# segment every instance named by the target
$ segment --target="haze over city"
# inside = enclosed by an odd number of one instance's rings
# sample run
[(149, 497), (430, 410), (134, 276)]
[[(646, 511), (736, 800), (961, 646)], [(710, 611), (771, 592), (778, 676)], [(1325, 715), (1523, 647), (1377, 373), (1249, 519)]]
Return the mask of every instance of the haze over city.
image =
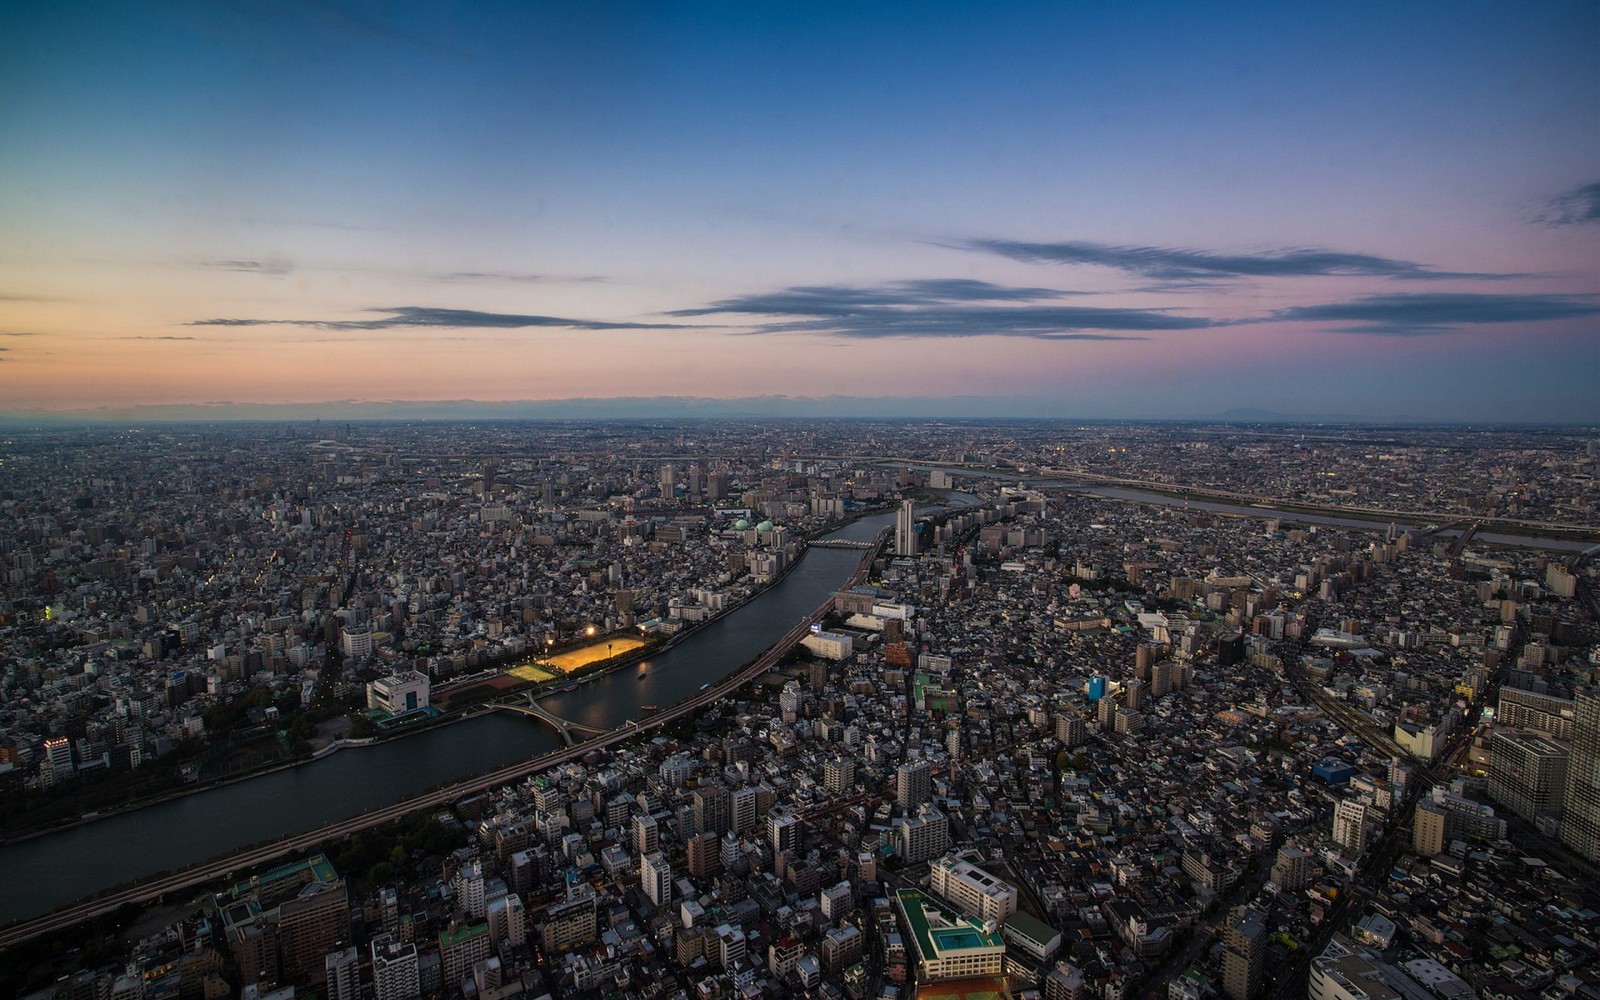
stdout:
[[(1591, 3), (1192, 7), (1188, 5), (673, 5), (79, 3), (5, 6), (0, 22), (10, 53), (0, 68), (0, 394), (7, 415), (139, 416), (150, 404), (265, 403), (273, 416), (338, 415), (326, 401), (589, 400), (584, 416), (697, 407), (834, 414), (928, 413), (946, 395), (974, 415), (1187, 418), (1247, 409), (1381, 419), (1594, 423), (1600, 360), (1600, 8)], [(241, 416), (264, 411), (218, 405), (177, 415)]]

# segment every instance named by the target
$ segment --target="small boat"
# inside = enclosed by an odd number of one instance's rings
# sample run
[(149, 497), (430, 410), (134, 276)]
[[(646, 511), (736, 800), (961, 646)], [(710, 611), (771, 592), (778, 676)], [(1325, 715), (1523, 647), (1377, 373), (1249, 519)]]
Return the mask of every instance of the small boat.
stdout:
[(648, 712), (653, 712), (658, 710), (658, 706), (651, 704), (639, 706), (641, 711)]
[(702, 691), (706, 690), (710, 687), (710, 683), (705, 683), (700, 686), (700, 690)]

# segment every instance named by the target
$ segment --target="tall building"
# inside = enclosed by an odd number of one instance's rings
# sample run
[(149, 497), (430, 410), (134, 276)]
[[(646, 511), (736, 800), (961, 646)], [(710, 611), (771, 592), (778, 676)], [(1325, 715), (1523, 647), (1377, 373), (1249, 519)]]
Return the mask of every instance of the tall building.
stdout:
[(1015, 886), (952, 854), (947, 854), (939, 859), (931, 866), (929, 887), (933, 893), (956, 906), (964, 913), (982, 920), (999, 923), (1018, 911), (1018, 891)]
[(909, 812), (929, 800), (931, 793), (931, 764), (925, 760), (903, 762), (898, 768), (896, 774), (896, 799), (900, 808)]
[(902, 889), (895, 892), (895, 903), (910, 946), (908, 956), (913, 959), (917, 982), (923, 984), (946, 980), (998, 976), (1003, 970), (1005, 945), (998, 933), (974, 918), (964, 917), (938, 903), (936, 899), (915, 889)]
[(652, 815), (647, 814), (636, 815), (633, 819), (633, 839), (635, 851), (642, 856), (659, 850), (660, 843), (658, 823)]
[(1354, 799), (1342, 799), (1336, 804), (1333, 821), (1332, 839), (1352, 855), (1359, 855), (1366, 845), (1368, 830), (1368, 808), (1366, 804)]
[(722, 870), (719, 838), (711, 831), (702, 831), (686, 842), (687, 869), (693, 877), (708, 877), (718, 873)]
[(842, 795), (853, 787), (855, 780), (855, 760), (849, 757), (837, 756), (824, 761), (824, 785), (831, 794)]
[(1252, 1000), (1259, 995), (1264, 979), (1267, 942), (1265, 915), (1254, 908), (1244, 907), (1236, 911), (1224, 934), (1223, 943), (1223, 984), (1225, 994), (1232, 1000)]
[(482, 920), (485, 916), (485, 879), (480, 861), (472, 860), (463, 865), (457, 872), (451, 882), (456, 907), (464, 911), (468, 917), (474, 920)]
[(505, 942), (514, 948), (525, 944), (527, 939), (527, 919), (525, 907), (520, 897), (514, 893), (495, 898), (486, 908), (486, 917), (489, 925), (492, 944), (498, 948)]
[(914, 506), (913, 500), (903, 500), (897, 514), (895, 540), (895, 556), (913, 557), (917, 554), (916, 549)]
[(295, 898), (285, 901), (280, 908), (278, 934), (284, 978), (321, 978), (325, 973), (325, 957), (351, 940), (351, 931), (347, 891), (343, 882), (310, 882)]
[(696, 788), (692, 795), (696, 832), (719, 835), (730, 830), (730, 794), (727, 788), (720, 784), (707, 784)]
[(661, 466), (660, 471), (660, 490), (663, 498), (669, 499), (674, 498), (676, 482), (676, 471), (675, 466), (669, 463)]
[(658, 851), (645, 855), (640, 861), (640, 878), (642, 890), (654, 905), (658, 907), (669, 904), (672, 896), (671, 868), (665, 857)]
[(756, 827), (759, 816), (759, 791), (755, 786), (745, 785), (733, 790), (730, 794), (730, 822), (732, 831), (741, 834)]
[(900, 855), (907, 865), (935, 859), (949, 849), (950, 841), (948, 819), (931, 805), (922, 805), (915, 816), (903, 817), (896, 826), (899, 842), (898, 846)]
[(1531, 729), (1560, 740), (1572, 740), (1577, 704), (1572, 700), (1511, 687), (1502, 687), (1500, 691), (1496, 719), (1499, 724), (1521, 729)]
[(382, 934), (372, 938), (371, 949), (375, 1000), (411, 1000), (421, 995), (419, 976), (419, 962), (415, 943), (402, 943), (389, 934)]
[(597, 933), (597, 896), (592, 887), (585, 883), (580, 883), (570, 890), (565, 901), (551, 905), (547, 910), (541, 928), (541, 948), (547, 956), (557, 955), (594, 940)]
[(1592, 862), (1600, 862), (1600, 689), (1592, 688), (1576, 693), (1572, 744), (1568, 766), (1560, 840)]
[(1569, 748), (1534, 734), (1498, 731), (1489, 738), (1490, 768), (1488, 788), (1489, 797), (1530, 822), (1543, 816), (1558, 814), (1562, 810), (1569, 763)]
[(470, 975), (475, 965), (489, 957), (493, 948), (488, 923), (452, 923), (439, 934), (440, 958), (444, 986), (447, 991), (459, 987), (463, 979)]
[(800, 847), (800, 818), (787, 808), (774, 808), (767, 815), (767, 834), (773, 853), (788, 852), (793, 854), (798, 852)]
[(360, 960), (358, 950), (353, 945), (327, 954), (324, 961), (326, 996), (330, 1000), (360, 1000), (360, 980), (359, 976)]

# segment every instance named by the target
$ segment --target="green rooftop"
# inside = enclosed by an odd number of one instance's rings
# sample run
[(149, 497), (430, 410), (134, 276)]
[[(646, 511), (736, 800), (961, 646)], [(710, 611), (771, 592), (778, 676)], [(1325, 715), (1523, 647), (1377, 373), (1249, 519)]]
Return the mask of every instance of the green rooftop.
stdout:
[(946, 908), (933, 897), (915, 889), (901, 889), (896, 892), (896, 898), (919, 954), (930, 959), (942, 959), (955, 951), (984, 948), (1003, 948), (1003, 942), (998, 935), (987, 931), (983, 923)]

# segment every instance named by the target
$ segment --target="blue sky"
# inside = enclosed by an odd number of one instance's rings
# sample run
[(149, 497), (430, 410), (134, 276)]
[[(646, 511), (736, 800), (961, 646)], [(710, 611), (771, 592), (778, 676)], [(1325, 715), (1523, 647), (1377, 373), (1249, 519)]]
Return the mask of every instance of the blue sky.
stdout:
[(17, 410), (171, 401), (797, 395), (921, 396), (963, 394), (1082, 400), (1082, 416), (1189, 416), (1241, 406), (1378, 416), (1600, 421), (1600, 4), (973, 5), (192, 3), (7, 5), (0, 26), (14, 48), (0, 74), (0, 381)]

